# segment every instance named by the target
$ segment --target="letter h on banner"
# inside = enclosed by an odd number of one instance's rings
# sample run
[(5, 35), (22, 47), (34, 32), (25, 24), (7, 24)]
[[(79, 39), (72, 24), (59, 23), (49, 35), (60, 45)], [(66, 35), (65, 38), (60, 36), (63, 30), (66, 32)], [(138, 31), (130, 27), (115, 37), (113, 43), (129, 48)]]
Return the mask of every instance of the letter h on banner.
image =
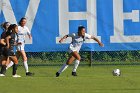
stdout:
[[(56, 37), (56, 43), (60, 43), (58, 41), (60, 40), (61, 36), (63, 36), (69, 34), (69, 20), (87, 20), (87, 29), (88, 27), (87, 33), (91, 35), (95, 36), (100, 40), (101, 40), (100, 36), (97, 36), (97, 16), (96, 12), (97, 14), (96, 9), (96, 0), (86, 0), (87, 4), (86, 7), (87, 5), (87, 12), (69, 12), (69, 8), (68, 10), (69, 6), (68, 7), (69, 3), (69, 0), (59, 0), (59, 37)], [(95, 43), (95, 41), (91, 40), (87, 40), (86, 43)], [(71, 39), (69, 38), (63, 43), (70, 43), (71, 41)]]

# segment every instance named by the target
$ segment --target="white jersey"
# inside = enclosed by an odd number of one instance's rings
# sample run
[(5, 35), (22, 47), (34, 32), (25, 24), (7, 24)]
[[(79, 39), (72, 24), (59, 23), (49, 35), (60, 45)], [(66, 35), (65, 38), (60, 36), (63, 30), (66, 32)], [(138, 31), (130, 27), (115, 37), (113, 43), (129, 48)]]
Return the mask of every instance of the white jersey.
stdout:
[(74, 52), (75, 51), (79, 52), (80, 49), (86, 38), (87, 39), (91, 39), (91, 35), (90, 35), (86, 33), (85, 32), (85, 36), (84, 37), (78, 36), (78, 33), (71, 33), (73, 34), (69, 34), (68, 37), (72, 37), (72, 41), (69, 47), (70, 51)]
[(18, 26), (18, 42), (25, 43), (25, 37), (26, 35), (30, 35), (30, 31), (29, 31), (28, 27), (24, 26), (25, 27)]

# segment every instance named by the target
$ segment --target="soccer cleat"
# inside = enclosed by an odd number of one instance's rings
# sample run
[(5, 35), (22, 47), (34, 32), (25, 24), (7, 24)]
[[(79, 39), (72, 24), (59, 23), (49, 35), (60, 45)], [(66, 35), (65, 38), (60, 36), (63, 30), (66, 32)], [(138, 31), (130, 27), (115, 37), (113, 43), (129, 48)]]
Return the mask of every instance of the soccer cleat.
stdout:
[(60, 75), (61, 74), (57, 72), (56, 75), (56, 77), (59, 77)]
[(0, 77), (4, 77), (5, 75), (4, 74), (0, 74)]
[(17, 78), (22, 76), (16, 74), (11, 77)]
[(33, 76), (34, 74), (35, 73), (28, 72), (27, 71), (26, 76)]
[(77, 73), (76, 72), (72, 72), (72, 76), (77, 76)]

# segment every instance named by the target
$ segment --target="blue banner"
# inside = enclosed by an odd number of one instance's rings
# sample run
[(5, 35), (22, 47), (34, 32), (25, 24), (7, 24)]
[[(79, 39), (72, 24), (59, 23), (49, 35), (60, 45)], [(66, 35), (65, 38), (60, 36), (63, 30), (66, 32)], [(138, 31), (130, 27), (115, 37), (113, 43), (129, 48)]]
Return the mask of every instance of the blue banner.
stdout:
[[(132, 50), (140, 50), (140, 0), (1, 0), (0, 3), (0, 23), (7, 21), (11, 23), (15, 23), (17, 24), (20, 19), (20, 18), (25, 17), (27, 18), (27, 26), (30, 30), (33, 38), (31, 42), (27, 37), (26, 43), (27, 42), (28, 43), (25, 48), (26, 51), (30, 52), (55, 51), (67, 51), (68, 49), (69, 44), (72, 40), (70, 38), (66, 39), (64, 43), (62, 45), (58, 42), (60, 38), (61, 38), (65, 35), (70, 33), (77, 32), (78, 25), (82, 25), (86, 27), (87, 33), (92, 35), (96, 37), (101, 41), (104, 43), (104, 47), (100, 47), (94, 40), (87, 40), (82, 47), (81, 51), (109, 51)], [(1, 28), (0, 32), (2, 32)]]

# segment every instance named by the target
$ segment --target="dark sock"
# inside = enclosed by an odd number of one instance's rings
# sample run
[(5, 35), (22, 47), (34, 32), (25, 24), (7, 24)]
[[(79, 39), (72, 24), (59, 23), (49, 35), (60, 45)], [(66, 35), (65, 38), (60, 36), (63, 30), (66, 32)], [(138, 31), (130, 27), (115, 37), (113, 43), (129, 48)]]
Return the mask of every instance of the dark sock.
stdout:
[(1, 74), (5, 74), (6, 72), (6, 65), (2, 65), (1, 70)]
[(13, 75), (17, 74), (16, 73), (18, 64), (14, 64), (13, 67)]

